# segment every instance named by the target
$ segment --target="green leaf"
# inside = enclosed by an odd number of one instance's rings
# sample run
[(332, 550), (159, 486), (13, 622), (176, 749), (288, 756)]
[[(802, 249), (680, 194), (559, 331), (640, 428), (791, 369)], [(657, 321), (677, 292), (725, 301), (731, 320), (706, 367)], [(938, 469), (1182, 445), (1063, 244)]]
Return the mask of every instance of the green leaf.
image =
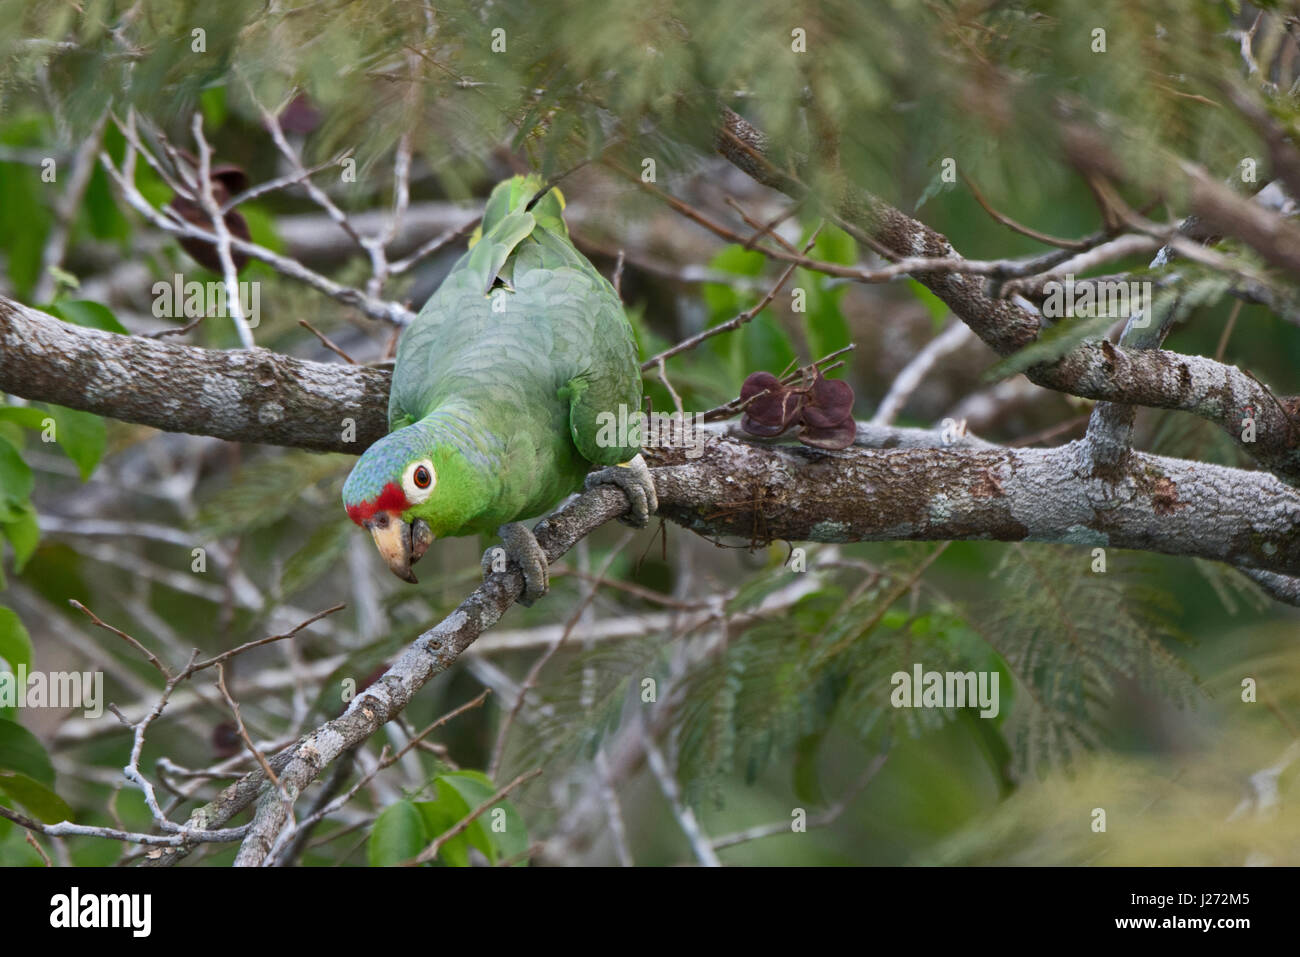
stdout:
[(90, 234), (96, 239), (124, 241), (129, 238), (131, 227), (115, 201), (108, 176), (101, 165), (96, 163), (86, 190), (82, 205), (83, 219)]
[[(7, 672), (11, 675), (16, 675), (20, 666), (31, 668), (33, 653), (30, 637), (16, 613), (0, 605), (0, 673)], [(17, 722), (17, 700), (7, 706), (0, 697), (0, 718)], [(0, 590), (4, 587), (3, 575), (0, 573)]]
[(252, 203), (239, 205), (239, 211), (244, 217), (249, 227), (251, 241), (274, 252), (281, 253), (285, 251), (285, 245), (276, 228), (274, 217), (262, 207)]
[(215, 130), (223, 124), (227, 115), (227, 103), (226, 88), (222, 86), (213, 86), (206, 89), (200, 94), (199, 103), (204, 115), (204, 121), (209, 128)]
[(740, 329), (740, 336), (746, 368), (779, 371), (787, 367), (796, 356), (788, 336), (767, 309)]
[(23, 806), (45, 824), (51, 824), (73, 820), (73, 812), (69, 805), (53, 791), (42, 784), (23, 774), (11, 771), (0, 770), (0, 793), (6, 794)]
[(47, 403), (50, 416), (55, 420), (55, 439), (65, 454), (77, 465), (82, 481), (88, 480), (103, 455), (107, 441), (105, 424), (102, 418), (93, 414)]
[[(483, 853), (493, 863), (524, 853), (528, 846), (527, 831), (521, 816), (508, 800), (502, 800), (480, 815), (465, 832), (471, 844)], [(441, 795), (444, 786), (453, 790), (464, 801), (465, 809), (457, 821), (489, 800), (497, 790), (491, 779), (479, 771), (459, 771), (441, 775), (436, 778)]]
[[(470, 808), (455, 790), (447, 787), (438, 787), (436, 800), (414, 803), (421, 817), (427, 838), (426, 844), (449, 830), (469, 813)], [(470, 832), (475, 830), (473, 823), (466, 831), (446, 841), (440, 846), (437, 857), (445, 865), (455, 867), (469, 867)], [(482, 834), (474, 835), (483, 843)]]
[(347, 519), (330, 522), (315, 529), (301, 548), (290, 557), (285, 566), (280, 580), (280, 595), (286, 598), (316, 581), (332, 567), (346, 548), (355, 526)]
[(72, 324), (125, 335), (129, 334), (127, 330), (106, 306), (90, 300), (62, 300), (45, 307), (49, 313)]
[(39, 543), (39, 528), (35, 510), (29, 506), (17, 508), (18, 517), (10, 521), (0, 522), (0, 527), (9, 540), (14, 552), (14, 571), (20, 574)]
[(370, 866), (377, 867), (397, 865), (418, 855), (428, 843), (423, 819), (415, 804), (405, 799), (388, 806), (378, 817), (373, 826), (368, 844), (368, 859)]
[[(810, 252), (811, 258), (846, 265), (852, 265), (858, 258), (856, 240), (849, 234), (835, 225), (827, 223), (822, 229)], [(808, 240), (805, 236), (804, 243)]]
[(21, 427), (15, 423), (0, 416), (0, 439), (8, 441), (11, 445), (20, 450), (25, 446), (26, 437)]
[(6, 522), (13, 520), (18, 509), (26, 507), (34, 485), (33, 475), (16, 448), (5, 439), (0, 438), (0, 514)]
[(39, 168), (4, 162), (0, 166), (0, 249), (4, 249), (9, 276), (19, 299), (27, 298), (39, 276), (42, 251), (51, 220), (50, 212), (43, 200), (50, 186), (41, 182)]
[(0, 606), (0, 659), (4, 660), (8, 671), (15, 672), (19, 665), (30, 667), (33, 653), (30, 637), (21, 620), (15, 612), (8, 608)]
[(814, 358), (830, 354), (848, 345), (851, 339), (848, 324), (838, 305), (846, 291), (846, 286), (831, 286), (829, 278), (823, 274), (800, 269), (794, 274), (797, 287), (805, 291), (805, 306), (804, 321), (806, 337)]
[(0, 406), (0, 420), (14, 422), (24, 427), (38, 431), (44, 428), (44, 422), (48, 416), (46, 412), (34, 406)]
[(730, 244), (718, 253), (710, 263), (710, 267), (716, 271), (751, 277), (760, 275), (766, 262), (766, 258), (762, 253), (755, 250), (748, 250), (738, 244)]
[(55, 773), (48, 756), (37, 738), (24, 728), (12, 720), (0, 719), (0, 770), (16, 771), (48, 786), (53, 786)]
[[(756, 295), (746, 292), (738, 292), (731, 284), (717, 283), (705, 283), (702, 288), (702, 294), (709, 313), (708, 326), (714, 326), (735, 316), (753, 304)], [(715, 271), (750, 277), (761, 275), (766, 258), (759, 252), (745, 249), (741, 246), (734, 244), (726, 247), (715, 256), (708, 266)], [(729, 349), (730, 343), (718, 343), (715, 338), (714, 348)]]

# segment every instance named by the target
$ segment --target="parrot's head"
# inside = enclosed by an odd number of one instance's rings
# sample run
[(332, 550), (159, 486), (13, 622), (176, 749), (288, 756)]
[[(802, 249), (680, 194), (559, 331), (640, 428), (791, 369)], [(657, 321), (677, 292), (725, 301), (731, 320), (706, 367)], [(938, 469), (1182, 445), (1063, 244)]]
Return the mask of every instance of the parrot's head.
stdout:
[(417, 580), (410, 567), (419, 560), (438, 535), (463, 524), (464, 504), (456, 489), (464, 484), (466, 464), (462, 454), (449, 444), (440, 443), (425, 430), (409, 426), (390, 433), (372, 445), (360, 458), (344, 485), (342, 496), (347, 515), (358, 525), (369, 531), (383, 558), (396, 576), (413, 584)]

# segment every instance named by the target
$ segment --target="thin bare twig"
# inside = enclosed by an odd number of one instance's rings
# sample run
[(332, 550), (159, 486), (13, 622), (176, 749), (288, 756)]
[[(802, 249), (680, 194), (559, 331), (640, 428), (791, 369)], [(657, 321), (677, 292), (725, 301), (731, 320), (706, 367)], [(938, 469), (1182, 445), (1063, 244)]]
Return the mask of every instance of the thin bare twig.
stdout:
[(338, 355), (350, 364), (355, 365), (359, 364), (350, 355), (334, 343), (305, 319), (299, 319), (299, 325), (311, 332), (326, 348)]

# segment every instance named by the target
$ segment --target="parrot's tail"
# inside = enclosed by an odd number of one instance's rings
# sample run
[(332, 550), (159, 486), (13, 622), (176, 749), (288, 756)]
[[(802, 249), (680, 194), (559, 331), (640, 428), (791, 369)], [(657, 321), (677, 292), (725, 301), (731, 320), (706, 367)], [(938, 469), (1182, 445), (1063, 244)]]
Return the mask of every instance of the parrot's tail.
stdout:
[(500, 280), (508, 284), (510, 257), (518, 245), (540, 228), (556, 235), (571, 245), (562, 214), (564, 200), (558, 189), (545, 190), (545, 184), (538, 175), (516, 176), (497, 185), (492, 192), (485, 207), (481, 225), (470, 238), (467, 267), (477, 275), (484, 295), (489, 295)]
[(524, 210), (531, 212), (536, 224), (567, 239), (568, 233), (562, 214), (566, 201), (557, 186), (539, 195), (546, 185), (543, 179), (535, 173), (524, 176), (515, 176), (498, 184), (492, 191), (485, 207), (482, 224), (475, 237), (488, 234), (512, 213)]

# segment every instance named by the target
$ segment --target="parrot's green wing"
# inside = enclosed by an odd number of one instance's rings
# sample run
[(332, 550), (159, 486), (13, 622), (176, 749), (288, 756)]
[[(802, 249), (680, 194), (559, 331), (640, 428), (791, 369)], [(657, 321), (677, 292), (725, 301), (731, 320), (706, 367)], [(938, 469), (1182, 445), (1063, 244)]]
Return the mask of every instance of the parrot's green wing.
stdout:
[[(472, 249), (454, 268), (456, 282), (472, 281), (473, 287), (488, 296), (515, 248), (534, 231), (537, 223), (531, 213), (520, 210), (506, 214), (496, 222), (488, 232), (475, 242)], [(390, 432), (421, 419), (429, 409), (410, 405), (409, 390), (393, 388), (390, 394), (389, 415)], [(428, 323), (433, 315), (423, 313), (408, 330)], [(398, 351), (400, 360), (406, 350), (408, 335), (404, 335)], [(407, 364), (400, 361), (393, 375), (404, 375)], [(436, 321), (445, 322), (450, 316), (443, 313)]]
[[(485, 208), (482, 234), (452, 270), (401, 339), (390, 398), (390, 422), (417, 422), (437, 408), (453, 405), (475, 420), (475, 445), (485, 444), (488, 435), (514, 449), (508, 457), (523, 469), (525, 460), (541, 451), (563, 475), (555, 477), (560, 484), (578, 481), (591, 465), (622, 464), (640, 451), (636, 426), (641, 400), (641, 378), (633, 333), (614, 289), (572, 244), (561, 219), (562, 199), (555, 189), (539, 196), (540, 179), (519, 177), (498, 185)], [(505, 288), (492, 289), (499, 279)]]
[[(560, 271), (566, 267), (577, 271), (585, 281), (575, 281), (558, 304), (587, 312), (585, 322), (572, 324), (571, 329), (592, 328), (597, 333), (588, 342), (572, 344), (584, 350), (589, 358), (584, 369), (561, 387), (560, 397), (568, 402), (571, 438), (585, 459), (603, 466), (622, 464), (640, 452), (638, 422), (642, 399), (641, 376), (633, 332), (614, 289), (567, 240), (546, 231), (538, 231), (536, 244), (531, 244), (520, 253), (517, 270), (535, 262), (537, 268)], [(557, 324), (557, 335), (562, 335), (566, 324)]]

